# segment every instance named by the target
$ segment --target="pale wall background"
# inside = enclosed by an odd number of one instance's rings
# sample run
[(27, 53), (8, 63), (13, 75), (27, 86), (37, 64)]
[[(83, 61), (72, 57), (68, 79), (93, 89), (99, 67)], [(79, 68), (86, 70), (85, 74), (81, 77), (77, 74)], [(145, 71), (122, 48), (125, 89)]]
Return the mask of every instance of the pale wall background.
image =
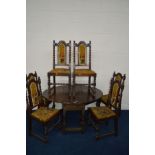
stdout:
[(70, 40), (78, 41), (83, 40), (87, 42), (90, 40), (92, 41), (92, 67), (97, 73), (97, 88), (102, 89), (104, 94), (108, 92), (110, 79), (114, 71), (124, 73), (126, 74), (127, 78), (125, 82), (125, 87), (123, 95), (122, 106), (123, 109), (129, 109), (129, 4), (128, 0), (27, 0), (27, 40), (26, 71), (27, 73), (36, 71), (41, 78), (42, 82), (42, 90), (47, 89), (47, 73), (52, 67), (52, 40), (60, 41), (58, 40), (64, 40), (67, 42)]

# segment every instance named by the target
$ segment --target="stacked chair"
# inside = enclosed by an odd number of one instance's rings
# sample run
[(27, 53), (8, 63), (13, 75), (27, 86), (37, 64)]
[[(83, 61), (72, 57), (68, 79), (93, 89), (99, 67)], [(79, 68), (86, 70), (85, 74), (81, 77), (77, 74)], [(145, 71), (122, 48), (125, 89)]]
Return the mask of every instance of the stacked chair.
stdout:
[[(106, 101), (104, 95), (101, 99), (101, 102), (105, 103), (105, 106), (99, 107), (100, 106), (94, 107), (89, 108), (89, 118), (93, 126), (96, 130), (97, 131), (96, 135), (96, 139), (99, 139), (107, 135), (115, 134), (117, 137), (118, 131), (118, 120), (120, 115), (121, 109), (121, 105), (122, 95), (124, 88), (124, 83), (126, 76), (124, 75), (123, 77), (121, 73), (117, 73), (117, 74), (114, 73), (112, 78), (111, 81), (109, 92), (108, 96), (107, 94), (106, 97)], [(114, 120), (114, 130), (105, 134), (100, 134), (100, 132), (99, 125), (103, 122), (109, 120), (112, 119)], [(104, 101), (103, 99), (104, 97)]]
[[(53, 108), (48, 108), (48, 107), (50, 103), (46, 98), (42, 96), (41, 85), (41, 81), (36, 72), (35, 73), (31, 73), (27, 76), (26, 77), (27, 97), (26, 95), (27, 103), (27, 111), (29, 119), (29, 135), (35, 136), (36, 137), (44, 142), (46, 142), (48, 141), (48, 137), (47, 136), (49, 131), (52, 129), (60, 122), (61, 118), (61, 111)], [(39, 122), (43, 125), (44, 131), (43, 137), (32, 130), (32, 120), (35, 120)], [(59, 116), (59, 120), (53, 125), (49, 129), (49, 126), (50, 122), (58, 116)]]

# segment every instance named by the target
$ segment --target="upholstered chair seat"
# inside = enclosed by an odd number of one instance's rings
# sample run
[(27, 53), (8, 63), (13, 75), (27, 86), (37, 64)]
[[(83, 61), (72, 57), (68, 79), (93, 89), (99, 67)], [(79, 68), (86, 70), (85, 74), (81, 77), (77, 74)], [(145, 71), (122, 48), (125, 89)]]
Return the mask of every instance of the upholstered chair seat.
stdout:
[(35, 119), (39, 120), (41, 122), (45, 123), (53, 119), (54, 119), (54, 117), (58, 116), (60, 112), (60, 110), (51, 108), (52, 109), (50, 109), (46, 107), (42, 107), (38, 109), (31, 113), (31, 116)]
[(95, 76), (96, 74), (93, 70), (87, 69), (76, 69), (74, 73), (76, 76)]
[(70, 70), (65, 68), (56, 68), (50, 71), (51, 75), (60, 76), (65, 76), (70, 75)]
[(102, 120), (114, 117), (116, 116), (116, 113), (111, 110), (110, 108), (106, 107), (91, 107), (90, 110), (91, 114), (98, 120)]

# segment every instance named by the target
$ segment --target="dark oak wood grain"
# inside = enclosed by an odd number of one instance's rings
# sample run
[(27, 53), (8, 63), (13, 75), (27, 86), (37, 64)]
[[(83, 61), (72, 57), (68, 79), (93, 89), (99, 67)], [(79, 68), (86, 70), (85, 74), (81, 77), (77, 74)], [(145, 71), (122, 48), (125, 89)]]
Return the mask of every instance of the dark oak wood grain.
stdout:
[[(90, 92), (89, 94), (89, 91), (88, 86), (80, 85), (76, 85), (75, 87), (71, 87), (71, 88), (67, 86), (60, 86), (56, 87), (56, 93), (54, 94), (52, 89), (50, 92), (50, 94), (46, 89), (43, 93), (43, 95), (51, 101), (60, 103), (65, 104), (74, 104), (78, 105), (82, 104), (86, 105), (91, 103), (96, 102), (100, 99), (103, 94), (102, 91), (96, 88), (95, 89), (93, 96)], [(69, 95), (71, 91), (71, 95), (73, 91), (74, 88), (75, 95), (73, 95), (75, 96)]]

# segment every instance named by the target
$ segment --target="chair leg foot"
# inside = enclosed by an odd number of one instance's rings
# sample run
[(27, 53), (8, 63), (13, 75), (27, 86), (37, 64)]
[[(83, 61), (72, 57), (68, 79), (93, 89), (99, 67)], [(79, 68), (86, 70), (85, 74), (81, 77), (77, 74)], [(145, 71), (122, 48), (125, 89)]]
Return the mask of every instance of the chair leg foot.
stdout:
[(31, 136), (32, 136), (45, 143), (48, 143), (48, 139), (47, 136), (41, 136), (33, 132), (31, 132)]
[(96, 140), (99, 140), (105, 137), (106, 136), (114, 135), (116, 133), (114, 131), (110, 131), (110, 132), (100, 135), (98, 132), (96, 135)]

